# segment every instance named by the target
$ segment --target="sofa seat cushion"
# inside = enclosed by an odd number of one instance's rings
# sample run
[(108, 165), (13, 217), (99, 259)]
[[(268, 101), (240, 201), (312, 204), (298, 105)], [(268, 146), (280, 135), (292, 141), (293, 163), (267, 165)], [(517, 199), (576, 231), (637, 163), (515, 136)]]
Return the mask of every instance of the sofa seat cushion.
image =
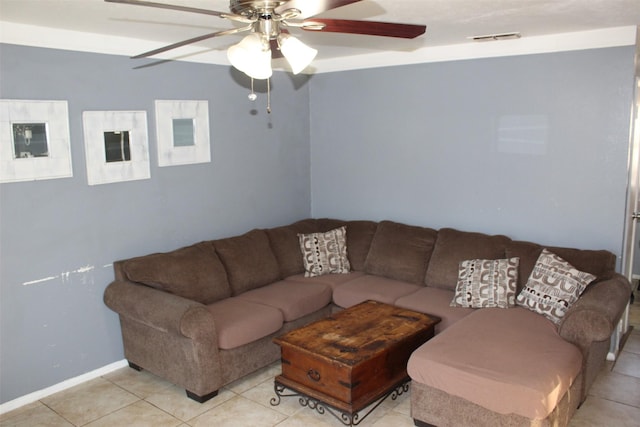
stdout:
[(233, 297), (208, 305), (207, 310), (213, 315), (218, 341), (218, 347), (226, 350), (236, 348), (257, 340), (278, 331), (282, 326), (284, 321), (282, 312), (275, 308), (241, 299), (237, 297)]
[(457, 396), (501, 414), (516, 414), (532, 419), (544, 419), (550, 414), (578, 376), (582, 366), (582, 356), (578, 348), (564, 340), (558, 335), (555, 325), (547, 319), (524, 308), (517, 307), (508, 309), (488, 308), (478, 310), (462, 319), (417, 349), (408, 360), (408, 372), (412, 380)]
[(311, 277), (307, 277), (303, 274), (297, 274), (288, 277), (284, 280), (298, 282), (319, 283), (324, 284), (330, 286), (333, 291), (339, 286), (343, 284), (353, 280), (364, 275), (364, 273), (360, 271), (353, 271), (346, 274), (328, 274), (320, 276)]
[(332, 290), (330, 286), (321, 283), (303, 282), (298, 282), (290, 280), (282, 280), (241, 294), (237, 297), (243, 300), (265, 305), (279, 309), (282, 313), (285, 321), (292, 321), (304, 316), (312, 313), (328, 305), (331, 301)]
[(394, 304), (397, 299), (401, 297), (413, 293), (422, 287), (401, 281), (396, 280), (383, 277), (364, 274), (362, 276), (341, 285), (336, 288), (333, 293), (333, 302), (344, 309), (368, 300), (372, 300), (389, 304)]
[(395, 305), (404, 308), (436, 316), (441, 318), (441, 322), (436, 325), (435, 330), (436, 334), (441, 332), (461, 319), (474, 312), (476, 309), (461, 307), (451, 307), (449, 304), (455, 294), (452, 290), (427, 287), (423, 287), (415, 292), (400, 298), (395, 301)]

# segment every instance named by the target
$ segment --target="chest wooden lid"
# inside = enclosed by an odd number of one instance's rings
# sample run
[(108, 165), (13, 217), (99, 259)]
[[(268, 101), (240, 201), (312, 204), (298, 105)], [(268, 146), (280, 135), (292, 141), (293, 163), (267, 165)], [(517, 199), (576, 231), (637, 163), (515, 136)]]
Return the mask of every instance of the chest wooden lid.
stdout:
[(440, 320), (440, 318), (374, 301), (367, 301), (290, 332), (274, 339), (274, 343), (284, 346), (288, 346), (320, 356), (352, 365), (386, 350), (398, 343), (408, 338), (432, 329)]

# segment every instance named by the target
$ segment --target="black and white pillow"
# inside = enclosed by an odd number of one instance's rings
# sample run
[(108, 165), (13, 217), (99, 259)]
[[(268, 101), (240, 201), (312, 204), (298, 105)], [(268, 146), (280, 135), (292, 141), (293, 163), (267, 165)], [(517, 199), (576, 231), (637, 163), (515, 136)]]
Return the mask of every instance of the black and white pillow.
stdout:
[(346, 225), (323, 233), (298, 234), (303, 260), (305, 270), (304, 277), (311, 277), (334, 273), (344, 274), (350, 272), (350, 264), (347, 256), (346, 233)]
[(593, 275), (576, 269), (566, 261), (554, 253), (544, 249), (539, 257), (525, 286), (516, 299), (517, 304), (545, 316), (556, 324), (560, 323), (566, 312), (578, 299), (589, 283), (597, 278)]
[(518, 274), (519, 258), (515, 258), (493, 260), (477, 259), (462, 261), (459, 266), (459, 271), (455, 294), (449, 306), (458, 307), (484, 308), (489, 307), (507, 308), (515, 306), (515, 300)]

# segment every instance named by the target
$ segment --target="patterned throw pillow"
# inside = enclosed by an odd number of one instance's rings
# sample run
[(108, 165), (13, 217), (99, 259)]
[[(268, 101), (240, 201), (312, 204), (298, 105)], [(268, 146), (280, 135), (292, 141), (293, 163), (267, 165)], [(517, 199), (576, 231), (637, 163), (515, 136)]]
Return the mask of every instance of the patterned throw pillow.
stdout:
[(571, 305), (576, 302), (589, 283), (597, 277), (589, 273), (579, 271), (566, 261), (554, 253), (544, 249), (539, 257), (525, 286), (516, 299), (517, 304), (545, 316), (556, 324), (560, 322)]
[(458, 307), (484, 308), (489, 307), (509, 308), (515, 306), (515, 301), (518, 271), (519, 258), (490, 260), (478, 259), (462, 261), (459, 266), (459, 272), (455, 295), (449, 306)]
[(350, 273), (350, 264), (347, 256), (346, 235), (346, 225), (333, 230), (322, 233), (298, 234), (300, 246), (302, 252), (305, 271), (305, 277), (311, 277), (334, 273)]

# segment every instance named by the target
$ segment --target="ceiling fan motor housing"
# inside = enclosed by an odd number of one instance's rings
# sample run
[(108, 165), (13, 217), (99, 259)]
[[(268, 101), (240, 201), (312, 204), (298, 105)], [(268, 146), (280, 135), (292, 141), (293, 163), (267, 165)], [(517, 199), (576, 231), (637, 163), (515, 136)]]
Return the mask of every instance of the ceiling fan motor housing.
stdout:
[(230, 10), (235, 14), (248, 16), (257, 15), (274, 15), (274, 9), (286, 3), (289, 0), (230, 0)]
[(274, 11), (276, 8), (288, 2), (290, 0), (230, 0), (230, 9), (232, 13), (246, 17), (255, 20), (254, 23), (253, 31), (262, 35), (267, 39), (272, 40), (276, 40), (281, 31), (280, 24), (285, 19), (300, 13), (296, 9), (287, 10), (283, 16)]

